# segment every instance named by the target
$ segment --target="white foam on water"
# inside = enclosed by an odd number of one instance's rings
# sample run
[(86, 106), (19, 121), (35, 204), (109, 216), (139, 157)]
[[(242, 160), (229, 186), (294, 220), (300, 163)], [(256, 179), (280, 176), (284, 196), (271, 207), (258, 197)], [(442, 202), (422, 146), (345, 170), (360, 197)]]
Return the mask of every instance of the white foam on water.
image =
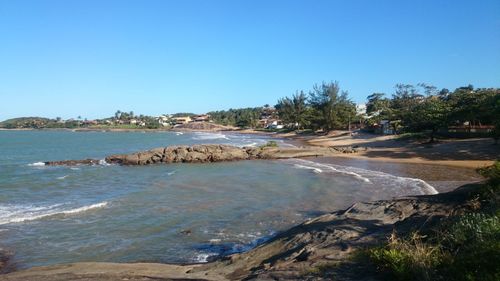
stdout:
[(330, 164), (324, 164), (302, 159), (293, 159), (289, 160), (283, 160), (294, 163), (294, 167), (301, 168), (307, 167), (308, 169), (319, 168), (325, 173), (331, 172), (332, 173), (339, 173), (351, 176), (366, 183), (376, 183), (383, 187), (398, 187), (402, 188), (407, 187), (409, 192), (415, 194), (437, 194), (438, 192), (433, 186), (422, 180), (417, 178), (401, 177), (382, 172), (368, 170), (360, 168)]
[(193, 259), (194, 262), (200, 263), (204, 263), (208, 262), (208, 258), (213, 256), (217, 256), (219, 254), (215, 253), (198, 253)]
[(68, 210), (60, 212), (62, 214), (74, 214), (78, 213), (83, 212), (94, 209), (99, 208), (105, 207), (108, 203), (106, 202), (103, 202), (94, 204), (86, 206), (85, 206), (78, 208)]
[(37, 162), (33, 163), (27, 165), (29, 166), (45, 166), (45, 163), (43, 162)]
[(167, 173), (168, 176), (172, 175), (176, 173), (176, 171), (172, 171)]
[(199, 132), (195, 132), (193, 138), (193, 139), (198, 140), (206, 140), (223, 139), (227, 139), (229, 138), (225, 135), (221, 133), (213, 133)]
[(36, 220), (44, 218), (51, 217), (57, 215), (71, 215), (81, 213), (90, 210), (105, 207), (109, 202), (101, 202), (98, 203), (71, 209), (66, 209), (62, 206), (65, 204), (57, 204), (46, 206), (20, 205), (0, 205), (0, 225), (12, 223), (18, 223), (28, 221)]
[(182, 132), (177, 132), (175, 133), (177, 136), (185, 134)]
[(367, 183), (371, 183), (370, 179), (367, 178), (363, 176), (358, 173), (348, 170), (349, 167), (345, 167), (337, 165), (325, 164), (323, 164), (307, 160), (301, 159), (293, 159), (292, 161), (303, 163), (305, 165), (298, 164), (294, 164), (295, 167), (305, 169), (317, 169), (322, 172), (330, 171), (332, 172), (339, 173), (347, 175), (352, 176), (357, 179)]
[(307, 165), (294, 164), (294, 167), (301, 169), (306, 169), (311, 170), (316, 173), (322, 173), (323, 171), (323, 170), (316, 167), (306, 166)]
[(63, 175), (65, 176), (57, 177), (58, 180), (62, 180), (68, 177), (70, 175)]
[(100, 164), (98, 165), (106, 166), (110, 166), (111, 164), (106, 162), (105, 159), (100, 159), (98, 163)]

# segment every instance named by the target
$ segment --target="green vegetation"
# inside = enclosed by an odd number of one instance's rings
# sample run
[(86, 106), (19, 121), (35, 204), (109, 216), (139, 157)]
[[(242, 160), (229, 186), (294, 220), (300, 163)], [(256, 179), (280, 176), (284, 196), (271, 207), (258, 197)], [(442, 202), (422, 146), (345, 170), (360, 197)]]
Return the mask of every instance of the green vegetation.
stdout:
[(263, 112), (264, 107), (257, 107), (253, 108), (249, 108), (233, 109), (219, 111), (215, 111), (207, 113), (211, 118), (213, 122), (223, 125), (228, 126), (249, 127), (254, 128), (258, 126), (258, 122)]
[(0, 123), (0, 128), (14, 129), (15, 128), (32, 128), (36, 129), (49, 128), (75, 128), (79, 127), (80, 121), (74, 120), (68, 121), (64, 123), (61, 122), (60, 118), (53, 119), (38, 117), (23, 117), (19, 118), (15, 118), (6, 120)]
[[(383, 125), (385, 131), (391, 131), (397, 134), (414, 133), (421, 133), (432, 142), (437, 135), (464, 137), (471, 136), (492, 136), (497, 144), (500, 137), (500, 88), (483, 88), (475, 89), (472, 85), (458, 88), (451, 92), (445, 89), (438, 91), (436, 87), (422, 83), (416, 85), (404, 84), (397, 84), (391, 97), (386, 97), (385, 93), (373, 93), (367, 97), (366, 113), (358, 112), (348, 93), (341, 90), (338, 82), (323, 83), (313, 86), (309, 92), (298, 91), (290, 97), (280, 98), (274, 108), (268, 106), (233, 109), (209, 112), (211, 121), (218, 124), (246, 128), (261, 128), (277, 131), (295, 130), (326, 131), (337, 129), (350, 129), (352, 124), (373, 131), (380, 131)], [(121, 128), (124, 124), (135, 125), (139, 128), (149, 128), (154, 129), (175, 124), (175, 122), (159, 122), (157, 118), (143, 115), (136, 116), (133, 111), (127, 112), (117, 110), (113, 117), (97, 120), (82, 120), (81, 116), (75, 119), (65, 120), (34, 117), (10, 119), (0, 123), (0, 127), (7, 128), (71, 128), (101, 126), (108, 128)], [(194, 113), (176, 113), (169, 117), (194, 116)], [(475, 129), (480, 131), (472, 133)]]
[(278, 143), (275, 141), (271, 141), (273, 140), (269, 141), (266, 144), (259, 146), (260, 148), (271, 147), (278, 147)]
[(476, 89), (471, 85), (459, 88), (452, 92), (446, 89), (437, 92), (436, 87), (421, 83), (416, 86), (404, 84), (397, 84), (392, 98), (386, 98), (384, 93), (375, 93), (368, 96), (367, 109), (368, 118), (366, 122), (371, 125), (377, 124), (384, 120), (398, 121), (392, 128), (396, 133), (415, 132), (426, 132), (432, 142), (439, 130), (446, 131), (450, 127), (456, 127), (463, 133), (470, 133), (474, 127), (479, 127), (487, 125), (496, 127), (490, 135), (498, 140), (500, 132), (500, 89), (496, 88), (490, 89)]
[[(380, 126), (382, 120), (390, 121), (390, 129), (397, 134), (406, 133), (425, 133), (432, 143), (438, 133), (461, 136), (471, 134), (473, 128), (479, 127), (483, 132), (481, 136), (492, 136), (497, 143), (500, 138), (500, 89), (476, 89), (472, 86), (458, 88), (452, 92), (446, 89), (438, 91), (436, 87), (422, 83), (416, 86), (407, 84), (397, 84), (391, 98), (387, 98), (384, 93), (375, 93), (367, 96), (366, 115), (357, 115), (354, 103), (350, 100), (347, 92), (340, 90), (338, 82), (332, 82), (314, 86), (307, 96), (302, 90), (291, 97), (286, 97), (279, 99), (276, 108), (281, 119), (288, 127), (299, 128), (330, 130), (335, 129), (348, 129), (352, 123), (360, 123), (373, 130)], [(448, 132), (448, 128), (452, 128), (453, 133)], [(489, 134), (484, 130), (490, 130)], [(484, 125), (489, 125), (488, 129)]]
[(344, 129), (348, 128), (350, 123), (356, 119), (356, 108), (354, 103), (350, 100), (346, 91), (341, 92), (338, 82), (324, 83), (320, 85), (315, 85), (306, 97), (303, 91), (294, 95), (290, 98), (286, 97), (279, 100), (276, 106), (279, 116), (287, 126), (299, 129), (321, 129), (326, 131), (334, 129)]
[(369, 259), (387, 279), (396, 280), (465, 280), (469, 281), (490, 280), (500, 280), (500, 220), (499, 198), (500, 182), (500, 162), (497, 161), (493, 166), (480, 170), (481, 174), (488, 177), (488, 181), (472, 195), (471, 206), (475, 211), (444, 220), (433, 230), (425, 236), (415, 232), (406, 237), (398, 237), (395, 233), (391, 236), (387, 245), (370, 249), (366, 251)]

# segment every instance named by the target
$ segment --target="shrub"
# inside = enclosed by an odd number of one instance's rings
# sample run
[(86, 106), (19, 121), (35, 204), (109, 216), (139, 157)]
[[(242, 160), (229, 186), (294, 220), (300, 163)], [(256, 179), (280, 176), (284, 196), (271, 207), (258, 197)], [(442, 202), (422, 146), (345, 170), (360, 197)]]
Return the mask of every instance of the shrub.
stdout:
[(369, 255), (372, 261), (377, 265), (378, 269), (386, 273), (396, 280), (435, 280), (436, 273), (436, 269), (446, 257), (446, 255), (439, 246), (432, 245), (423, 241), (424, 237), (415, 232), (410, 235), (407, 239), (398, 238), (395, 233), (392, 234), (387, 245), (383, 247), (376, 248), (369, 251)]
[(270, 140), (272, 141), (269, 141), (265, 144), (260, 146), (260, 148), (271, 147), (278, 147), (278, 143), (276, 141)]

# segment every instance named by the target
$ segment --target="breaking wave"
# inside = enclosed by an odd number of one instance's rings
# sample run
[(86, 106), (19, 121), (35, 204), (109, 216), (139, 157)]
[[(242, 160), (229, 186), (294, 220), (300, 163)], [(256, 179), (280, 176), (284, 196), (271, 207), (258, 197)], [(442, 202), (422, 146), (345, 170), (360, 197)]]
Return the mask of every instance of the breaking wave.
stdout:
[(43, 162), (37, 162), (33, 163), (27, 165), (29, 166), (45, 166), (45, 163)]
[(107, 206), (108, 202), (102, 202), (94, 204), (71, 209), (65, 209), (62, 204), (56, 204), (48, 206), (19, 205), (0, 205), (0, 225), (12, 223), (16, 223), (28, 221), (36, 220), (53, 216), (60, 215), (71, 215)]
[(285, 160), (293, 163), (296, 168), (304, 169), (308, 169), (318, 174), (321, 173), (338, 173), (350, 176), (365, 183), (376, 184), (382, 188), (408, 188), (408, 194), (437, 194), (438, 192), (435, 188), (423, 180), (416, 178), (402, 177), (389, 174), (383, 172), (368, 170), (360, 168), (330, 164), (324, 164), (302, 159), (293, 159), (291, 160)]
[(193, 138), (193, 139), (198, 140), (204, 140), (223, 139), (228, 139), (228, 138), (225, 134), (219, 133), (211, 133), (199, 132), (195, 132)]

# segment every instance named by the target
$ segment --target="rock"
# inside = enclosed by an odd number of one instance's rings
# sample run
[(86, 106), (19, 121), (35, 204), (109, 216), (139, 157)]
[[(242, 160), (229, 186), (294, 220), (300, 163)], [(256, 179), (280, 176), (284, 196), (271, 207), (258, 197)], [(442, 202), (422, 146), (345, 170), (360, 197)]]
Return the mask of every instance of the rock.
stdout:
[(98, 165), (100, 164), (100, 160), (94, 159), (84, 159), (82, 160), (72, 160), (54, 161), (50, 161), (44, 162), (45, 165), (50, 166), (55, 166), (66, 165), (70, 166), (83, 165)]
[[(276, 147), (257, 147), (244, 148), (228, 145), (209, 144), (205, 145), (183, 146), (174, 146), (158, 148), (129, 154), (110, 155), (105, 158), (106, 163), (125, 165), (144, 165), (164, 163), (164, 164), (175, 163), (201, 163), (214, 162), (233, 161), (257, 159), (282, 159), (308, 157), (327, 156), (338, 153), (342, 153), (342, 151), (332, 149), (317, 147), (286, 148)], [(93, 159), (85, 159), (83, 160), (73, 160), (44, 162), (48, 165), (97, 165), (101, 161)]]

